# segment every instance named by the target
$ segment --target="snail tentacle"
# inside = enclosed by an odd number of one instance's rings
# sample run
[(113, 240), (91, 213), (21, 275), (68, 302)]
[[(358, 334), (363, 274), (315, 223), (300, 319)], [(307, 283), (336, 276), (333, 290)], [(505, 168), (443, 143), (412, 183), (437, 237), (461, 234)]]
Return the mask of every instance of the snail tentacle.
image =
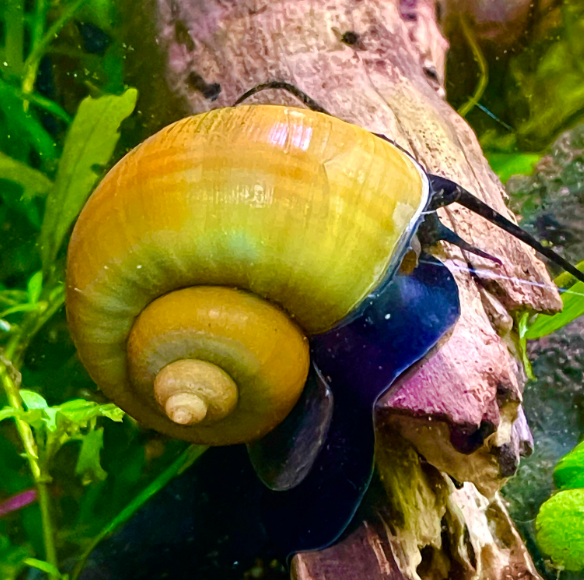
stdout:
[(455, 182), (441, 176), (428, 174), (433, 191), (428, 208), (432, 210), (449, 205), (453, 203), (458, 203), (473, 212), (479, 215), (529, 246), (571, 274), (578, 280), (584, 282), (584, 274), (569, 262), (550, 248), (543, 245), (527, 232), (509, 220), (471, 193)]
[(310, 110), (328, 115), (331, 113), (293, 84), (283, 81), (269, 81), (269, 82), (258, 85), (247, 91), (236, 100), (234, 106), (238, 105), (252, 96), (264, 90), (277, 90), (279, 89), (287, 91), (307, 106)]

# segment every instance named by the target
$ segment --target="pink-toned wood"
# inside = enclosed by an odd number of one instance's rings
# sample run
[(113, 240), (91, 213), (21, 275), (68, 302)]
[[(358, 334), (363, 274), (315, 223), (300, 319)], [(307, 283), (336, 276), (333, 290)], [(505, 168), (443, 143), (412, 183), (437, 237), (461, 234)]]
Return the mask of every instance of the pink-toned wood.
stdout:
[(298, 580), (321, 580), (325, 579), (362, 580), (407, 580), (400, 571), (392, 552), (392, 548), (382, 521), (378, 518), (373, 516), (366, 521), (339, 543), (323, 552), (316, 552), (306, 553), (294, 559), (292, 565), (291, 578)]

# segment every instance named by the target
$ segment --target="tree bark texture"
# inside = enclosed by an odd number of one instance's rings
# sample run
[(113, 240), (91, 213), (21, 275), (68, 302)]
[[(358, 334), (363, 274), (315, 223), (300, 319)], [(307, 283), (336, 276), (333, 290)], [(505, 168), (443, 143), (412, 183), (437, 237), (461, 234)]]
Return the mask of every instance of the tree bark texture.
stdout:
[[(386, 494), (372, 502), (362, 524), (335, 547), (316, 553), (300, 554), (294, 559), (293, 576), (299, 580), (324, 580), (358, 578), (475, 578), (494, 579), (539, 578), (496, 492), (515, 470), (521, 455), (529, 452), (533, 443), (520, 406), (524, 375), (516, 356), (512, 314), (525, 309), (553, 312), (562, 304), (535, 252), (460, 207), (453, 206), (439, 211), (442, 221), (465, 239), (502, 260), (501, 267), (444, 243), (432, 249), (453, 273), (459, 286), (462, 314), (451, 334), (420, 364), (399, 380), (381, 402), (377, 411), (378, 469)], [(157, 0), (158, 40), (167, 70), (164, 82), (152, 88), (154, 94), (171, 93), (180, 110), (191, 113), (232, 105), (246, 90), (271, 80), (291, 82), (337, 117), (386, 136), (411, 153), (428, 171), (453, 179), (513, 220), (505, 205), (505, 190), (488, 165), (472, 130), (445, 101), (444, 80), (448, 44), (437, 23), (437, 1), (428, 0)], [(255, 96), (247, 102), (303, 105), (285, 92), (269, 90)]]

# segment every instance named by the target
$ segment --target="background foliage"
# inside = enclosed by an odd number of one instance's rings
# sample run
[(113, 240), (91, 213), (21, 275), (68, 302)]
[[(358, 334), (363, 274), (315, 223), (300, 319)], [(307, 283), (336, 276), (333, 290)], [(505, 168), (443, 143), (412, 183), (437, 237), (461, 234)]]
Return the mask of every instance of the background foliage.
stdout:
[(108, 0), (73, 0), (58, 2), (8, 0), (0, 4), (0, 176), (0, 259), (0, 380), (0, 502), (0, 579), (11, 580), (34, 568), (54, 578), (77, 577), (89, 550), (136, 510), (152, 494), (197, 457), (203, 449), (187, 448), (177, 442), (165, 442), (140, 430), (121, 410), (102, 398), (76, 358), (63, 312), (65, 243), (74, 220), (99, 178), (123, 151), (116, 150), (122, 124), (131, 132), (138, 91), (124, 86), (124, 47), (117, 31), (116, 3)]

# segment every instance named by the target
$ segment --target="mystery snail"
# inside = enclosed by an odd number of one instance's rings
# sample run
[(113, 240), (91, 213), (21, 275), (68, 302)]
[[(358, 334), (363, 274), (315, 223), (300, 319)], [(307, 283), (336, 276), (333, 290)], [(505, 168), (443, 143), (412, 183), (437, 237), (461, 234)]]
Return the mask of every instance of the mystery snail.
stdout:
[(68, 249), (66, 314), (82, 362), (105, 394), (144, 425), (175, 437), (207, 445), (248, 443), (251, 461), (266, 486), (266, 524), (280, 530), (281, 544), (287, 552), (323, 547), (336, 539), (351, 519), (370, 481), (373, 459), (372, 407), (399, 374), (423, 357), (455, 322), (460, 312), (454, 278), (429, 255), (408, 275), (398, 269), (421, 223), (422, 239), (446, 239), (480, 254), (441, 225), (431, 210), (455, 201), (477, 212), (556, 261), (582, 280), (583, 274), (466, 191), (446, 179), (429, 175), (406, 153), (386, 139), (329, 115), (297, 89), (282, 82), (255, 88), (285, 88), (301, 98), (312, 110), (270, 105), (244, 105), (214, 110), (173, 123), (130, 152), (106, 175), (85, 206), (75, 226)]

